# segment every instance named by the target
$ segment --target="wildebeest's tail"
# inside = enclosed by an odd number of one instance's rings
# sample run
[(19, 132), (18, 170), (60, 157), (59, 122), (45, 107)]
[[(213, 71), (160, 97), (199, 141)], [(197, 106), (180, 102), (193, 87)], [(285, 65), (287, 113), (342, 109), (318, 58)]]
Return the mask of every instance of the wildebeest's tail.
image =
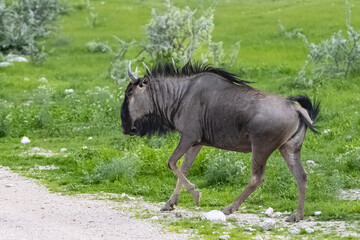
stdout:
[(312, 123), (307, 120), (302, 114), (299, 114), (301, 120), (309, 129), (315, 133), (319, 132), (315, 129), (318, 127), (313, 124), (317, 121), (317, 119), (320, 109), (320, 101), (316, 99), (313, 100), (313, 104), (311, 101), (308, 96), (297, 95), (299, 96), (294, 96), (288, 97), (289, 100), (297, 102), (301, 105), (302, 108), (306, 109), (307, 112), (309, 116), (312, 121)]

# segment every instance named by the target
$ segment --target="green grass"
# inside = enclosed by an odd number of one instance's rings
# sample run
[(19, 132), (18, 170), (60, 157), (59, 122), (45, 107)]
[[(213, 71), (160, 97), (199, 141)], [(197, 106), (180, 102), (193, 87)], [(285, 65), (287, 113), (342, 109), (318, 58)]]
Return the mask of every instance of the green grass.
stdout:
[[(143, 27), (150, 18), (151, 8), (163, 8), (159, 1), (122, 1), (108, 0), (103, 5), (98, 1), (90, 1), (98, 15), (99, 25), (93, 29), (87, 22), (89, 10), (74, 7), (68, 14), (59, 18), (59, 29), (44, 43), (49, 55), (44, 65), (39, 68), (27, 63), (19, 63), (6, 68), (0, 68), (0, 122), (1, 134), (7, 136), (0, 138), (0, 164), (31, 177), (39, 179), (53, 191), (60, 191), (68, 194), (108, 192), (136, 195), (155, 202), (167, 201), (177, 181), (167, 166), (167, 162), (179, 139), (176, 133), (165, 138), (155, 137), (151, 139), (125, 136), (121, 132), (120, 110), (125, 84), (120, 87), (106, 76), (112, 58), (106, 53), (88, 53), (85, 44), (92, 40), (108, 41), (110, 45), (116, 46), (114, 35), (127, 41), (134, 39), (141, 42), (144, 35)], [(331, 129), (328, 134), (315, 135), (309, 132), (303, 145), (302, 160), (314, 160), (318, 165), (312, 172), (308, 170), (308, 187), (305, 205), (305, 217), (311, 216), (316, 211), (322, 211), (321, 220), (339, 219), (348, 221), (360, 219), (360, 201), (337, 200), (339, 189), (360, 188), (360, 112), (360, 77), (350, 77), (346, 79), (324, 79), (325, 84), (307, 88), (294, 88), (292, 80), (306, 60), (306, 49), (301, 40), (285, 38), (279, 34), (278, 19), (289, 29), (301, 28), (311, 42), (319, 42), (340, 29), (345, 29), (344, 1), (337, 0), (271, 1), (233, 1), (218, 2), (215, 13), (215, 30), (213, 36), (214, 41), (223, 41), (226, 51), (237, 41), (242, 41), (238, 61), (232, 70), (242, 74), (244, 78), (255, 82), (252, 86), (267, 91), (287, 96), (301, 94), (317, 97), (321, 100), (321, 131)], [(250, 177), (251, 154), (230, 153), (205, 147), (200, 153), (189, 175), (190, 180), (202, 191), (201, 209), (219, 209), (231, 203), (243, 190)], [(296, 184), (279, 152), (275, 152), (268, 161), (264, 184), (250, 196), (244, 204), (249, 212), (259, 213), (259, 206), (272, 207), (277, 211), (295, 211), (298, 197)], [(204, 175), (208, 169), (207, 163), (216, 155), (228, 158), (231, 162), (242, 161), (245, 168), (244, 173), (221, 184), (215, 184), (205, 179)], [(102, 179), (93, 183), (86, 181), (96, 168), (105, 176), (113, 158), (126, 159), (122, 166), (134, 166), (125, 161), (135, 161), (138, 171), (130, 178), (120, 170), (117, 175), (112, 174), (110, 179)], [(60, 148), (68, 148), (67, 152), (50, 158), (22, 155), (33, 147), (40, 147), (60, 154)], [(358, 29), (360, 25), (359, 4), (353, 0), (352, 13), (352, 24)], [(179, 206), (194, 207), (194, 202), (189, 194), (182, 192)], [(57, 170), (41, 171), (33, 168), (37, 165), (53, 165), (59, 166)], [(202, 231), (200, 226), (198, 232), (210, 238), (213, 227)], [(174, 1), (181, 6), (188, 5), (195, 7), (198, 2)], [(31, 143), (24, 145), (19, 142), (24, 134), (30, 138)], [(46, 89), (38, 88), (42, 77), (47, 78)], [(230, 235), (235, 238), (245, 237), (234, 229)], [(191, 228), (192, 223), (177, 224), (183, 228)], [(70, 6), (79, 6), (83, 1), (72, 1)], [(65, 89), (74, 88), (74, 94), (65, 94)], [(129, 56), (134, 57), (138, 49), (131, 49)], [(30, 106), (23, 105), (32, 100)], [(209, 2), (205, 1), (205, 6), (210, 6)]]

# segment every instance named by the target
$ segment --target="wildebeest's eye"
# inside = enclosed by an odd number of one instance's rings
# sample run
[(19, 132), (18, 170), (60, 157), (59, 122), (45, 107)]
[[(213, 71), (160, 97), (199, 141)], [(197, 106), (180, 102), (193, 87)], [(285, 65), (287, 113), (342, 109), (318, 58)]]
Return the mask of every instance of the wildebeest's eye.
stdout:
[(150, 80), (146, 77), (145, 77), (142, 82), (142, 84), (147, 85), (149, 81)]

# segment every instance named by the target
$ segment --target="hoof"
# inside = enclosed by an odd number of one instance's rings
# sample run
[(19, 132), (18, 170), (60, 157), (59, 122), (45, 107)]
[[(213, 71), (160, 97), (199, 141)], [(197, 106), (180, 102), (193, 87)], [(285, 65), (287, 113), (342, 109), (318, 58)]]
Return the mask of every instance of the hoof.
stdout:
[(234, 211), (232, 207), (233, 206), (229, 206), (227, 207), (221, 209), (221, 210), (225, 215), (229, 215), (233, 213)]
[(173, 203), (169, 200), (165, 205), (164, 207), (159, 210), (162, 212), (171, 211), (175, 209), (174, 206), (175, 205), (177, 204), (175, 203)]
[(201, 193), (200, 191), (195, 191), (195, 193), (193, 194), (196, 205), (197, 206), (199, 206), (200, 205)]
[(294, 222), (292, 223), (297, 222), (298, 222), (304, 218), (302, 217), (301, 217), (297, 214), (291, 216), (284, 221), (289, 222)]

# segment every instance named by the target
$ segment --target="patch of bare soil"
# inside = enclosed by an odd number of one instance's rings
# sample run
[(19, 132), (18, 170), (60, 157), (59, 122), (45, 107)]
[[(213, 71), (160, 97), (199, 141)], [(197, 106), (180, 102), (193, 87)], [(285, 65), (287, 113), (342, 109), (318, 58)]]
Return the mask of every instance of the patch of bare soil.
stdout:
[(6, 239), (8, 240), (17, 239), (99, 239), (188, 239), (189, 235), (171, 233), (163, 231), (159, 225), (155, 225), (153, 221), (149, 220), (131, 218), (129, 215), (130, 210), (120, 211), (116, 208), (114, 202), (88, 199), (69, 196), (63, 196), (59, 194), (49, 192), (46, 188), (36, 183), (35, 180), (26, 178), (12, 172), (7, 168), (0, 166), (0, 239)]

